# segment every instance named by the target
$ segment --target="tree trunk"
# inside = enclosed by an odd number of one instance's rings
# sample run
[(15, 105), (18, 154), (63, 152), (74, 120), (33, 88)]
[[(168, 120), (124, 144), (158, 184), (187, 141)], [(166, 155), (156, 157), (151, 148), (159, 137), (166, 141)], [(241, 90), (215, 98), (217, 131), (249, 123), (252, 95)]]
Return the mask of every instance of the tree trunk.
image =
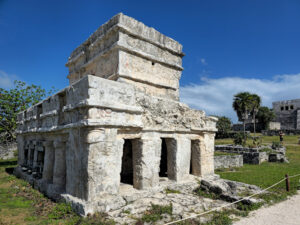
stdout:
[(244, 136), (244, 146), (246, 143), (246, 133), (245, 135), (246, 132), (245, 127), (246, 121), (244, 118), (243, 123), (243, 128), (244, 132), (243, 130)]
[(255, 112), (253, 113), (254, 125), (254, 136), (256, 136), (256, 125)]

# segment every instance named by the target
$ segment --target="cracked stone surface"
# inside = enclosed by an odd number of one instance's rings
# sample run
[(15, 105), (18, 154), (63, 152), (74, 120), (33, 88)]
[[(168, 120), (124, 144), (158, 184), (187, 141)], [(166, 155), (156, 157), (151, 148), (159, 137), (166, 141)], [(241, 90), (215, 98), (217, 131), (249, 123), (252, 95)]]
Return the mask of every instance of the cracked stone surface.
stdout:
[[(190, 182), (186, 182), (183, 184), (178, 184), (169, 181), (162, 183), (160, 187), (155, 191), (141, 193), (138, 195), (134, 192), (141, 192), (137, 190), (135, 191), (128, 187), (127, 186), (127, 190), (123, 189), (124, 193), (121, 193), (124, 199), (129, 199), (133, 201), (128, 201), (126, 205), (117, 210), (113, 210), (108, 213), (109, 217), (114, 220), (118, 224), (134, 224), (142, 217), (146, 210), (151, 209), (151, 204), (161, 205), (163, 206), (172, 204), (173, 209), (172, 211), (172, 215), (163, 215), (163, 219), (154, 224), (163, 224), (170, 221), (184, 218), (195, 215), (216, 207), (226, 204), (226, 202), (222, 200), (214, 200), (207, 198), (201, 197), (195, 194), (194, 190), (199, 187), (199, 180), (191, 178)], [(166, 189), (175, 190), (180, 193), (166, 193)], [(202, 222), (203, 222), (209, 219), (206, 217), (195, 218)], [(138, 196), (135, 201), (133, 196)]]

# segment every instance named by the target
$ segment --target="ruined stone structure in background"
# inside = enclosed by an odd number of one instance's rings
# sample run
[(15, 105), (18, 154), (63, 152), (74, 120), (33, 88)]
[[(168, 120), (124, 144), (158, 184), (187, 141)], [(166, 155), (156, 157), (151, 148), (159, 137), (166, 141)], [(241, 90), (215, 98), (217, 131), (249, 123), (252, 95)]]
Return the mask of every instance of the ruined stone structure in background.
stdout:
[(82, 215), (99, 211), (110, 211), (111, 205), (121, 201), (122, 187), (126, 186), (130, 190), (150, 190), (167, 182), (183, 183), (192, 177), (204, 177), (214, 174), (214, 138), (216, 130), (216, 118), (206, 116), (203, 111), (194, 110), (179, 101), (179, 81), (182, 70), (182, 47), (179, 43), (136, 20), (119, 13), (98, 29), (81, 45), (73, 51), (66, 65), (69, 69), (69, 86), (18, 115), (18, 147), (19, 151), (18, 166), (15, 170), (15, 174), (27, 180), (35, 187), (52, 198), (65, 198)]
[(280, 123), (280, 129), (285, 130), (300, 130), (300, 99), (293, 99), (295, 100), (290, 100), (273, 102), (273, 109), (276, 116), (275, 121), (279, 123)]

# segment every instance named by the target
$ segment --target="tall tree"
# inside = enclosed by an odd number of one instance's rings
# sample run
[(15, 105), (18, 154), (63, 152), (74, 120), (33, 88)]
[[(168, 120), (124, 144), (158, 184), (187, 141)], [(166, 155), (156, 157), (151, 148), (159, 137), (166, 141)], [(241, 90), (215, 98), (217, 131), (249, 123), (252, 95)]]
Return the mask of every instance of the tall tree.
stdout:
[(267, 107), (260, 107), (257, 114), (257, 118), (259, 122), (259, 123), (263, 124), (263, 129), (266, 130), (269, 128), (269, 124), (275, 117), (275, 115), (273, 111)]
[(49, 94), (49, 95), (55, 91), (54, 88), (47, 93), (45, 89), (41, 88), (40, 86), (32, 85), (28, 85), (24, 82), (20, 81), (14, 81), (14, 88), (7, 90), (0, 88), (0, 131), (1, 137), (4, 137), (10, 141), (15, 140), (16, 118), (18, 113), (35, 104), (40, 101)]
[(252, 107), (253, 103), (251, 95), (252, 96), (249, 92), (240, 92), (234, 96), (233, 103), (233, 109), (236, 111), (239, 121), (243, 121), (243, 127), (244, 139), (244, 143), (246, 143), (246, 139), (245, 124), (252, 109)]
[(252, 110), (251, 115), (253, 116), (254, 124), (253, 122), (254, 126), (254, 133), (256, 136), (256, 115), (259, 109), (261, 104), (261, 100), (260, 96), (259, 96), (256, 94), (251, 94), (252, 104)]

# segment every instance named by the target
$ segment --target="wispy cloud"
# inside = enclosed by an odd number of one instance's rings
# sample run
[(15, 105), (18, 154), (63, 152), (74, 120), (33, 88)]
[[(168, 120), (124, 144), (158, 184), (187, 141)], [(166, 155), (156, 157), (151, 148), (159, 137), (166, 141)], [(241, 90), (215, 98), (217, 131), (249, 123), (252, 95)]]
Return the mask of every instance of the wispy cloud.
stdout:
[(205, 58), (201, 58), (200, 61), (202, 65), (207, 65), (206, 59)]
[(206, 78), (202, 78), (199, 84), (192, 84), (180, 87), (181, 100), (193, 108), (205, 110), (207, 115), (224, 115), (231, 118), (234, 123), (237, 119), (236, 114), (232, 109), (233, 96), (239, 92), (247, 91), (258, 94), (262, 99), (262, 104), (272, 108), (272, 101), (286, 100), (291, 99), (300, 98), (300, 73), (298, 74), (275, 75), (272, 79), (261, 79), (253, 78), (253, 79), (237, 77), (225, 77), (216, 79)]
[(0, 88), (6, 88), (4, 89), (11, 88), (14, 86), (14, 80), (19, 78), (15, 75), (6, 73), (5, 71), (0, 70)]

